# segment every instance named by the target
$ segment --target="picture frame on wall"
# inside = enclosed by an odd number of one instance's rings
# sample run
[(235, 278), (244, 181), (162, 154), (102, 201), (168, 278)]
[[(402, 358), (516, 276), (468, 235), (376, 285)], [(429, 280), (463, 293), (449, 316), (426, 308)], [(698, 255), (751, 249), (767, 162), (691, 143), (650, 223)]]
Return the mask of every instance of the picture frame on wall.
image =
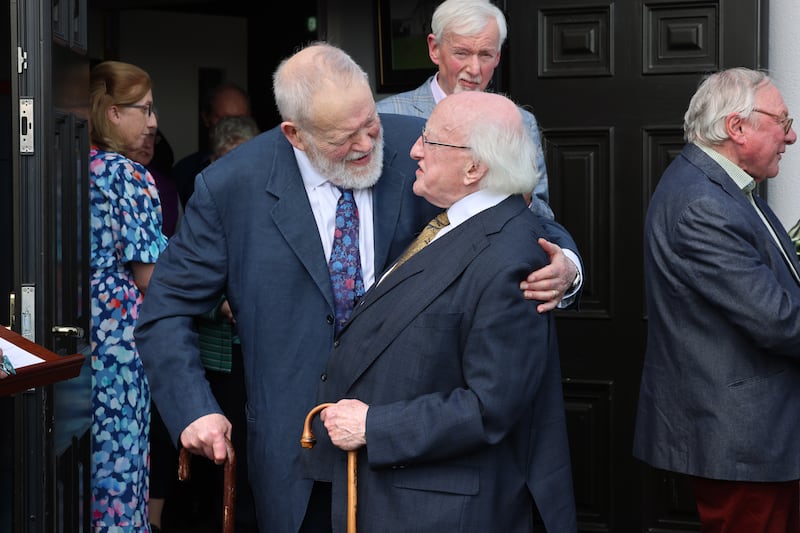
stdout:
[(430, 24), (432, 15), (440, 0), (379, 0), (378, 7), (377, 85), (378, 92), (396, 93), (416, 88), (437, 70), (428, 55), (427, 36), (431, 31)]

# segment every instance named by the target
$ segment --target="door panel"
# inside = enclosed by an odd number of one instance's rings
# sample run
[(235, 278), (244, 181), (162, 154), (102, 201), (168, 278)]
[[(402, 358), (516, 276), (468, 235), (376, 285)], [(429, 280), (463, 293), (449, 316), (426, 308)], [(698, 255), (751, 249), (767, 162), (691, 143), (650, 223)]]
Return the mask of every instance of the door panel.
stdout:
[[(12, 100), (31, 99), (33, 114), (30, 123), (20, 123), (19, 106), (12, 102), (12, 163), (14, 208), (14, 286), (19, 296), (22, 286), (30, 299), (25, 311), (28, 327), (22, 328), (20, 297), (17, 301), (15, 328), (32, 340), (54, 352), (65, 355), (82, 352), (88, 355), (89, 296), (88, 291), (88, 59), (86, 55), (86, 0), (11, 0), (11, 49), (26, 60), (12, 66)], [(80, 377), (61, 384), (34, 389), (16, 396), (13, 422), (15, 455), (14, 531), (89, 531), (88, 495), (89, 449), (86, 437), (90, 421), (90, 377), (88, 357)], [(19, 133), (24, 127), (33, 135), (33, 150), (20, 150)]]
[(598, 1), (594, 0), (507, 0), (504, 5), (509, 23), (509, 40), (504, 52), (506, 90), (519, 104), (530, 106), (543, 130), (552, 206), (557, 219), (573, 234), (585, 262), (586, 280), (580, 310), (558, 312), (558, 328), (579, 519), (581, 531), (699, 531), (693, 496), (684, 478), (649, 468), (632, 458), (631, 450), (639, 383), (646, 340), (646, 315), (642, 268), (642, 227), (648, 201), (662, 172), (683, 146), (682, 117), (703, 73), (732, 66), (765, 67), (765, 34), (761, 29), (767, 0)]

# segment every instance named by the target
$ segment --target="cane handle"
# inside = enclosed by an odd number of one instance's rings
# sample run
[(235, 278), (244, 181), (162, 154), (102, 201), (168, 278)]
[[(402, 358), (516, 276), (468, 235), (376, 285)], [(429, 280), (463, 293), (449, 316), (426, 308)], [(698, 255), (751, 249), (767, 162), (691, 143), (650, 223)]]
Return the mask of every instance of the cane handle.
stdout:
[[(347, 533), (356, 533), (357, 486), (357, 451), (353, 450), (347, 452), (347, 472), (348, 476), (347, 499)], [(306, 417), (301, 438), (301, 446), (304, 448), (312, 448), (316, 442), (311, 429), (311, 424), (314, 417), (317, 413), (330, 406), (335, 405), (332, 403), (324, 403), (316, 406), (310, 410)]]

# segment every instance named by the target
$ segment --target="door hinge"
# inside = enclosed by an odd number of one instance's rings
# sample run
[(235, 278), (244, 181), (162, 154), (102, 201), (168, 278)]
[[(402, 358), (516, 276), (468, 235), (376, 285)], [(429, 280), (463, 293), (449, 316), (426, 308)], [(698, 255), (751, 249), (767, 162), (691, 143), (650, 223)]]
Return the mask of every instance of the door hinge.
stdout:
[(34, 102), (33, 98), (20, 98), (20, 106), (19, 110), (20, 122), (19, 128), (20, 142), (20, 154), (34, 154), (34, 137), (33, 133), (34, 115)]
[(26, 70), (28, 66), (27, 61), (27, 52), (22, 49), (22, 47), (17, 47), (17, 61), (18, 65), (17, 68), (18, 74), (22, 74), (23, 70)]

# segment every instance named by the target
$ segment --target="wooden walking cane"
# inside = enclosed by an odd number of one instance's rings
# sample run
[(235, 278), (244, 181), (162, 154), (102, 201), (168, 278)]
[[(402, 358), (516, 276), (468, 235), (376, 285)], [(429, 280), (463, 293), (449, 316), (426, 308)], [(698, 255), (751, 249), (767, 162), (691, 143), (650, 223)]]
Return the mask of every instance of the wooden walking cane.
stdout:
[[(357, 484), (357, 450), (352, 450), (347, 452), (348, 489), (347, 492), (347, 533), (356, 533)], [(326, 408), (335, 404), (331, 403), (322, 403), (311, 409), (307, 415), (305, 420), (301, 442), (302, 448), (313, 448), (316, 441), (311, 429), (311, 423), (315, 415)]]
[[(223, 533), (234, 533), (235, 486), (236, 471), (235, 473), (236, 459), (234, 449), (230, 440), (226, 436), (225, 440), (227, 456), (224, 465), (223, 506)], [(185, 447), (180, 450), (178, 473), (178, 477), (180, 481), (186, 481), (190, 479), (190, 468), (191, 454)]]

